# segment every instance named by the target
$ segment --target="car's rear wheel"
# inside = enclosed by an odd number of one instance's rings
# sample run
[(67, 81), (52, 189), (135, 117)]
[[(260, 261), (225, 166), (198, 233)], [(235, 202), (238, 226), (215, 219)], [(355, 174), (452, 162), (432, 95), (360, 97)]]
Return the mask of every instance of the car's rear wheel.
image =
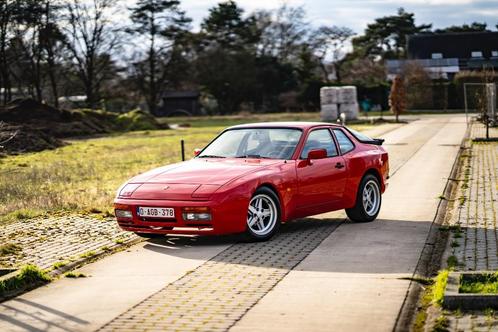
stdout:
[(380, 185), (378, 180), (373, 174), (366, 174), (360, 183), (354, 208), (346, 209), (346, 214), (352, 221), (359, 222), (370, 222), (375, 220), (380, 210), (382, 197), (381, 196)]
[(280, 204), (277, 196), (273, 191), (266, 187), (262, 187), (257, 190), (251, 199), (248, 207), (246, 237), (251, 241), (265, 241), (271, 238), (278, 230), (280, 226)]

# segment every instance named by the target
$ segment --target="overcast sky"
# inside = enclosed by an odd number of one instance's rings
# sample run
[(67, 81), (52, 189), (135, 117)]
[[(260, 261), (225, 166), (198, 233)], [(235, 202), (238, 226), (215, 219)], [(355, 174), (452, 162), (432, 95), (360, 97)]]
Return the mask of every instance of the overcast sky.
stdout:
[[(498, 22), (498, 0), (407, 0), (403, 1), (387, 0), (286, 0), (291, 5), (303, 5), (306, 9), (310, 21), (316, 26), (324, 24), (346, 26), (351, 28), (359, 34), (363, 31), (367, 23), (372, 22), (375, 18), (396, 13), (398, 7), (404, 7), (407, 11), (415, 13), (417, 24), (426, 23), (432, 23), (435, 28), (445, 27), (451, 25), (459, 25), (476, 21), (488, 23), (488, 28), (495, 30), (495, 26)], [(181, 6), (194, 21), (193, 26), (197, 31), (200, 21), (208, 14), (208, 9), (220, 2), (216, 0), (181, 0)], [(237, 3), (248, 12), (258, 9), (274, 9), (284, 2), (277, 0), (238, 0)], [(130, 5), (135, 0), (127, 0)]]

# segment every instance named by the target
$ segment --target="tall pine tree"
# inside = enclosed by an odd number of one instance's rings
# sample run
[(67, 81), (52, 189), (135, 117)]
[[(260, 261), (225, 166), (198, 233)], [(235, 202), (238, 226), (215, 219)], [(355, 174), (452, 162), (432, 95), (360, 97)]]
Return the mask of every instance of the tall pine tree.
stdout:
[(133, 25), (127, 32), (146, 37), (147, 48), (145, 52), (145, 57), (136, 64), (136, 71), (135, 76), (138, 87), (142, 92), (145, 98), (150, 112), (154, 114), (166, 79), (167, 81), (164, 55), (174, 47), (175, 41), (188, 27), (191, 20), (185, 16), (185, 12), (180, 9), (180, 1), (176, 0), (138, 0), (135, 7), (131, 8), (131, 18)]

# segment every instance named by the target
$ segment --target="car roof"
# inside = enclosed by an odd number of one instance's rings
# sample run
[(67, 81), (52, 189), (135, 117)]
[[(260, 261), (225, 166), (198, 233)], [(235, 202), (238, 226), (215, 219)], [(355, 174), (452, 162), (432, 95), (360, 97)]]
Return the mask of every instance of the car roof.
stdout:
[(232, 126), (226, 129), (232, 129), (255, 128), (269, 128), (267, 127), (276, 128), (274, 127), (281, 128), (291, 128), (306, 129), (319, 126), (328, 126), (341, 127), (341, 125), (331, 123), (319, 122), (308, 122), (290, 121), (288, 122), (268, 122), (250, 123)]

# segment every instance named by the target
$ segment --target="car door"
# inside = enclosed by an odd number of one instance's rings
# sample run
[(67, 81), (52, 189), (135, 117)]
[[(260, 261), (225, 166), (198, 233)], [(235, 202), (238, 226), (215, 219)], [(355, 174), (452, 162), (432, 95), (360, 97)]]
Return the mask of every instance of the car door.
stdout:
[[(299, 209), (312, 209), (314, 214), (320, 211), (327, 211), (333, 209), (336, 204), (341, 201), (345, 188), (347, 176), (347, 169), (343, 157), (339, 155), (338, 150), (331, 133), (327, 127), (313, 130), (309, 133), (300, 155), (300, 159), (297, 163), (297, 173), (299, 193), (300, 200), (299, 205)], [(327, 158), (307, 161), (307, 154), (313, 149), (323, 149), (327, 150)]]

